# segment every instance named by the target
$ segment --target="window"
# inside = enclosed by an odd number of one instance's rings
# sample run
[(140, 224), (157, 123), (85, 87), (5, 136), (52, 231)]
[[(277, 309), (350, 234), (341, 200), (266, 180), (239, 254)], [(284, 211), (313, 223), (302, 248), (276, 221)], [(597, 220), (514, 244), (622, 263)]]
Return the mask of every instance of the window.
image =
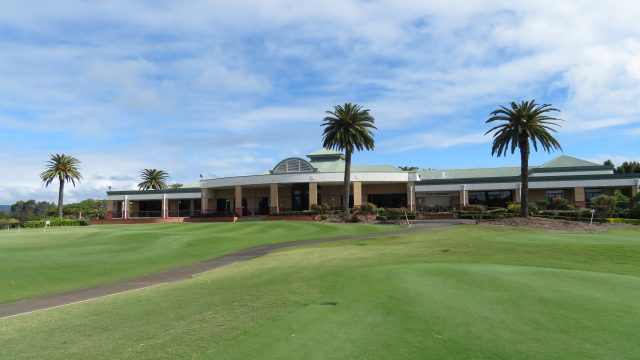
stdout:
[(603, 194), (603, 189), (601, 188), (586, 188), (585, 191), (585, 201), (587, 202), (591, 202), (594, 197), (599, 196)]
[(561, 189), (557, 189), (555, 190), (546, 190), (546, 197), (548, 201), (551, 201), (557, 197), (565, 199), (565, 190)]
[(486, 205), (490, 207), (505, 207), (507, 203), (512, 202), (512, 194), (510, 190), (502, 190), (498, 191), (470, 191), (468, 194), (469, 204), (481, 204)]
[(314, 170), (313, 166), (305, 160), (298, 158), (289, 158), (284, 160), (277, 164), (271, 172), (274, 174), (290, 173), (294, 173), (313, 172)]

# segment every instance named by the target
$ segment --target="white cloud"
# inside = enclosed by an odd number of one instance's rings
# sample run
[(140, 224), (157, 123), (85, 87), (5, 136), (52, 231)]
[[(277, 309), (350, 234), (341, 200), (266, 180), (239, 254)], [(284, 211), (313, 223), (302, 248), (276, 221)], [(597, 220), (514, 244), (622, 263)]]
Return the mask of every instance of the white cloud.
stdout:
[(193, 1), (148, 3), (125, 1), (94, 2), (74, 0), (46, 7), (30, 1), (4, 1), (0, 18), (4, 30), (0, 37), (0, 125), (4, 130), (0, 142), (30, 144), (19, 151), (9, 146), (5, 151), (12, 160), (5, 163), (16, 178), (0, 177), (0, 203), (21, 196), (51, 196), (51, 190), (42, 190), (36, 178), (43, 161), (52, 151), (74, 153), (86, 163), (86, 181), (76, 190), (70, 190), (69, 197), (99, 194), (104, 186), (130, 188), (136, 181), (108, 179), (113, 175), (135, 175), (143, 167), (165, 168), (185, 182), (202, 173), (223, 176), (264, 171), (280, 158), (320, 146), (320, 123), (330, 106), (350, 100), (370, 108), (379, 128), (380, 152), (397, 153), (420, 149), (440, 149), (489, 143), (491, 138), (482, 136), (488, 111), (508, 101), (534, 98), (561, 108), (563, 121), (559, 135), (574, 137), (618, 134), (637, 136), (640, 122), (640, 29), (637, 24), (640, 8), (635, 1), (487, 1), (352, 1), (294, 2), (290, 0)]

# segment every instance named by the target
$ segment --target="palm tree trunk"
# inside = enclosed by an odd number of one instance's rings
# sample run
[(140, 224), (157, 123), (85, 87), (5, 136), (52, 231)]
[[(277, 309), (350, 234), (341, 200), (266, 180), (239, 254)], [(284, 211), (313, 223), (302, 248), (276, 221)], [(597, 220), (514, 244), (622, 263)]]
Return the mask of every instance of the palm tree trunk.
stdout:
[(520, 147), (521, 161), (521, 204), (520, 213), (521, 217), (528, 217), (528, 171), (529, 149), (529, 145), (528, 138), (520, 139), (519, 149)]
[(349, 205), (350, 191), (350, 185), (351, 163), (351, 152), (348, 147), (345, 151), (345, 166), (344, 175), (343, 194), (343, 198), (342, 209), (347, 217), (350, 213)]
[(61, 178), (60, 181), (59, 191), (58, 202), (58, 218), (62, 218), (63, 216), (63, 203), (64, 183), (64, 179)]

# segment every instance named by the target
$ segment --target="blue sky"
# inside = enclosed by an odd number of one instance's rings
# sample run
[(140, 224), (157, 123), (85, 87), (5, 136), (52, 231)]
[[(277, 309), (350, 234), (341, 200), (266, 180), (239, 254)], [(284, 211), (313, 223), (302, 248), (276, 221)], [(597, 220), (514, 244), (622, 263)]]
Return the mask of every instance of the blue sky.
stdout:
[[(563, 123), (558, 136), (566, 154), (599, 162), (609, 158), (617, 162), (640, 159), (640, 5), (633, 1), (402, 1), (327, 1), (303, 3), (298, 1), (61, 1), (52, 6), (42, 2), (0, 0), (0, 160), (3, 164), (0, 179), (0, 204), (28, 198), (55, 200), (57, 188), (44, 189), (37, 177), (50, 153), (68, 153), (81, 159), (85, 181), (67, 192), (67, 201), (104, 196), (106, 188), (132, 189), (137, 182), (137, 173), (144, 168), (159, 168), (170, 172), (173, 181), (191, 182), (201, 174), (207, 177), (255, 174), (267, 170), (284, 157), (305, 155), (321, 146), (321, 119), (333, 105), (353, 101), (370, 109), (378, 126), (375, 151), (355, 154), (354, 163), (385, 163), (433, 168), (487, 167), (519, 164), (518, 154), (498, 159), (490, 155), (490, 137), (483, 136), (489, 112), (507, 101), (529, 99), (550, 103), (562, 110)], [(530, 163), (541, 164), (555, 155), (534, 152)]]

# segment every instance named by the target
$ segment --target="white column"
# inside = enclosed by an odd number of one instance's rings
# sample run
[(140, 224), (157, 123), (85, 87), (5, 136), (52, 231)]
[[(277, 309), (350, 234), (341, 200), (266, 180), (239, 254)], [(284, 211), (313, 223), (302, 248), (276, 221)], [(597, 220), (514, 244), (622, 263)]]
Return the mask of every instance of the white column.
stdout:
[(128, 218), (129, 206), (128, 196), (126, 194), (124, 198), (123, 215), (123, 219), (127, 219)]
[(162, 205), (162, 211), (161, 218), (166, 218), (168, 217), (167, 210), (167, 201), (166, 194), (163, 194)]

